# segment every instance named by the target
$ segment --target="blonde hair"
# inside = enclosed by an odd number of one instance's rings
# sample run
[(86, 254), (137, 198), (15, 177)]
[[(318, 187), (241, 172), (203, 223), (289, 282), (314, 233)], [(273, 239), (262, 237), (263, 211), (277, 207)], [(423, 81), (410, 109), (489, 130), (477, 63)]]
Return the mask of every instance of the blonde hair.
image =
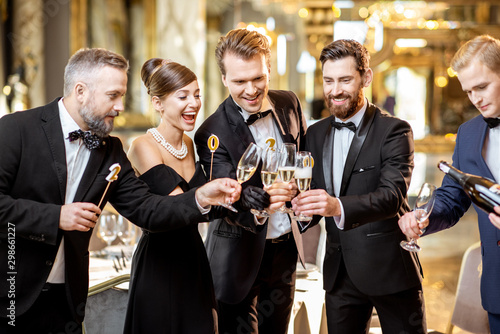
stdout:
[(456, 52), (451, 61), (451, 67), (457, 72), (467, 67), (474, 60), (478, 60), (491, 70), (496, 72), (500, 71), (500, 41), (489, 35), (480, 35), (470, 40), (460, 47), (460, 49)]
[(251, 31), (244, 28), (240, 28), (238, 29), (234, 29), (230, 31), (224, 36), (220, 38), (215, 50), (215, 54), (218, 66), (222, 75), (226, 75), (226, 72), (223, 60), (226, 53), (235, 55), (245, 60), (251, 59), (258, 55), (264, 55), (266, 60), (267, 67), (270, 69), (271, 51), (269, 42), (267, 37), (255, 31)]

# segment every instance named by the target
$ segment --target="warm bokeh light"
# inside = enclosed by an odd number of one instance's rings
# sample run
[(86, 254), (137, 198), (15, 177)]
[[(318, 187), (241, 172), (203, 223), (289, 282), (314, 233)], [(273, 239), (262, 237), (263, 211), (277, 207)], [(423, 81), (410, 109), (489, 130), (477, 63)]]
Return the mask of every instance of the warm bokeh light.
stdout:
[(11, 94), (11, 87), (9, 85), (5, 85), (7, 86), (4, 86), (3, 90), (3, 94), (7, 96)]
[(396, 45), (401, 48), (422, 48), (426, 46), (427, 46), (427, 40), (423, 39), (415, 38), (397, 38), (395, 42)]
[(446, 87), (448, 83), (448, 79), (444, 76), (437, 76), (435, 79), (435, 85), (441, 88)]
[(430, 30), (434, 30), (438, 29), (439, 25), (437, 21), (434, 20), (430, 20), (426, 22), (426, 28)]
[(369, 10), (365, 7), (363, 7), (359, 9), (358, 14), (361, 18), (366, 19), (369, 15)]
[(299, 17), (304, 18), (306, 18), (309, 14), (309, 12), (307, 8), (301, 8), (298, 13)]
[(335, 18), (340, 18), (341, 14), (341, 9), (339, 8), (333, 7), (332, 10), (333, 8), (333, 13)]
[(455, 142), (456, 140), (456, 134), (451, 133), (447, 133), (445, 136), (445, 139), (448, 140)]

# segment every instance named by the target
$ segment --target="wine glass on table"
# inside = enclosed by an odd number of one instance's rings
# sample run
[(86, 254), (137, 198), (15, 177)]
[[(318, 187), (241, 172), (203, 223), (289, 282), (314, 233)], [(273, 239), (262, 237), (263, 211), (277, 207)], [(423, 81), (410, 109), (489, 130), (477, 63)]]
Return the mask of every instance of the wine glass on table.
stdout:
[[(269, 187), (274, 183), (277, 178), (278, 174), (278, 169), (280, 154), (272, 147), (268, 147), (264, 152), (262, 156), (262, 161), (261, 176), (262, 182), (265, 187)], [(250, 209), (250, 211), (255, 215), (262, 217), (270, 217), (270, 215), (267, 211), (263, 210)]]
[[(419, 224), (427, 220), (433, 208), (435, 200), (435, 193), (436, 187), (429, 183), (424, 183), (421, 188), (416, 199), (415, 206), (413, 211), (416, 219)], [(416, 240), (412, 238), (410, 241), (404, 240), (400, 243), (401, 247), (406, 250), (412, 252), (417, 252), (421, 250), (420, 246), (417, 244)]]
[[(307, 151), (298, 151), (296, 159), (296, 167), (294, 176), (297, 183), (298, 189), (301, 193), (309, 189), (312, 177), (312, 160), (311, 153)], [(311, 221), (312, 217), (304, 215), (305, 214), (301, 213), (297, 216), (293, 217), (294, 220), (301, 222), (307, 222)]]
[[(289, 183), (293, 178), (295, 173), (296, 163), (296, 145), (292, 143), (284, 143), (281, 148), (280, 153), (280, 164), (278, 169), (280, 178), (282, 182)], [(284, 212), (291, 212), (293, 211), (284, 205), (277, 211)]]
[(117, 216), (114, 214), (102, 214), (99, 219), (99, 234), (102, 239), (106, 242), (108, 248), (111, 244), (116, 238), (117, 236)]
[[(238, 164), (236, 173), (237, 181), (241, 184), (245, 182), (251, 178), (255, 172), (260, 161), (261, 152), (261, 148), (252, 142), (247, 148), (241, 157)], [(238, 212), (238, 210), (232, 206), (232, 203), (218, 203), (222, 206), (235, 212)]]
[(119, 214), (117, 221), (117, 226), (118, 236), (125, 246), (129, 246), (130, 245), (132, 240), (135, 236), (135, 229), (133, 225), (124, 217), (120, 215)]

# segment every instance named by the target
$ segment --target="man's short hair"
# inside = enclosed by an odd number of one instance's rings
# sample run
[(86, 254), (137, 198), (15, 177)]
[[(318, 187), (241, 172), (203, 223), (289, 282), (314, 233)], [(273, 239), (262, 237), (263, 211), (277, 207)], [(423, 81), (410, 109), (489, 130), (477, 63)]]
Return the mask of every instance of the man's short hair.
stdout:
[(244, 28), (240, 28), (238, 29), (234, 29), (230, 31), (224, 36), (219, 39), (215, 53), (218, 66), (222, 75), (226, 75), (226, 72), (223, 60), (226, 54), (232, 54), (245, 60), (251, 59), (258, 55), (264, 55), (268, 69), (270, 69), (271, 53), (270, 44), (267, 37), (255, 31), (248, 30)]
[(494, 72), (500, 72), (500, 41), (488, 35), (480, 35), (470, 40), (460, 47), (460, 48), (455, 54), (451, 61), (451, 66), (453, 70), (457, 72), (467, 67), (474, 60), (478, 60)]
[(77, 51), (69, 60), (66, 66), (64, 76), (64, 97), (69, 95), (78, 81), (81, 81), (92, 87), (92, 80), (95, 76), (97, 71), (106, 66), (110, 66), (127, 72), (129, 68), (128, 61), (121, 55), (111, 51), (101, 48), (84, 48)]
[(341, 40), (337, 40), (324, 47), (322, 51), (319, 59), (322, 65), (323, 66), (326, 61), (331, 60), (333, 61), (342, 59), (348, 57), (352, 57), (355, 59), (357, 70), (362, 76), (369, 68), (370, 55), (366, 48), (360, 43), (354, 40), (343, 39)]

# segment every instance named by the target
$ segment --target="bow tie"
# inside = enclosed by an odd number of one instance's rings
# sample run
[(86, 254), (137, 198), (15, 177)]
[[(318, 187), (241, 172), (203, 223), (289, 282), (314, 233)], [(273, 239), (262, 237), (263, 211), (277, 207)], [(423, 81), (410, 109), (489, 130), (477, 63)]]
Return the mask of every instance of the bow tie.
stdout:
[(88, 149), (91, 150), (99, 147), (101, 143), (101, 140), (97, 135), (93, 134), (91, 134), (90, 130), (85, 132), (80, 129), (70, 132), (68, 137), (70, 142), (71, 142), (80, 138), (84, 141), (83, 142)]
[(271, 114), (271, 110), (267, 110), (267, 111), (260, 112), (253, 114), (252, 113), (246, 121), (246, 124), (249, 125), (253, 124), (253, 123), (259, 119), (266, 117), (270, 112)]
[(356, 132), (356, 125), (352, 122), (342, 123), (344, 122), (338, 122), (334, 120), (333, 119), (331, 123), (334, 128), (338, 130), (345, 127), (354, 132)]
[(487, 123), (489, 128), (494, 128), (500, 124), (500, 118), (487, 118), (483, 117), (484, 121)]

